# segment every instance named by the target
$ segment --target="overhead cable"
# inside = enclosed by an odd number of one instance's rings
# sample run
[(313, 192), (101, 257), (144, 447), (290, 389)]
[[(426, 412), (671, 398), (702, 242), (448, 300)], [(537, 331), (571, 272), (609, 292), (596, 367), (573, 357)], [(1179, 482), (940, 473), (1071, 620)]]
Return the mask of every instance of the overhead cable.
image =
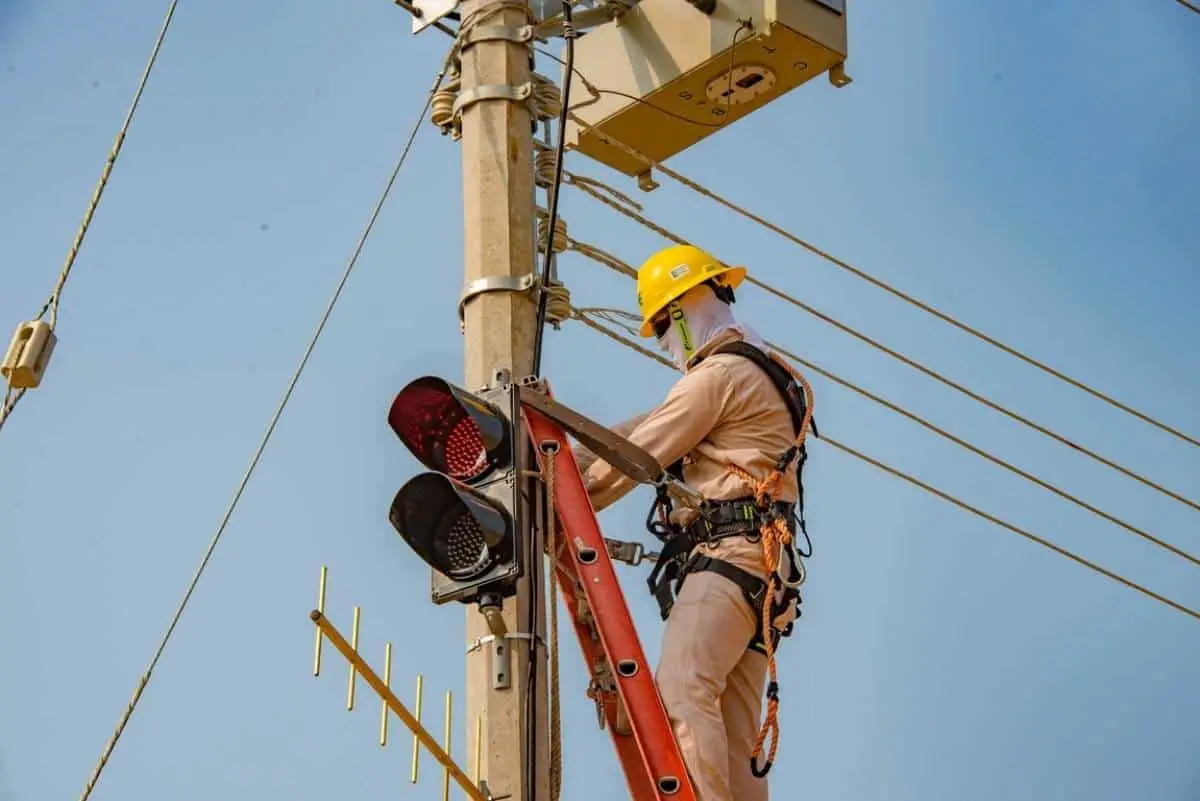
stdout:
[[(56, 326), (61, 296), (114, 167), (167, 33), (171, 25), (179, 0), (171, 0), (131, 102), (113, 145), (103, 167), (102, 172), (53, 289), (34, 320), (40, 320), (49, 313), (48, 323), (52, 332)], [(23, 388), (16, 390), (9, 384), (0, 408), (0, 430), (27, 390)]]
[(722, 196), (674, 170), (660, 163), (593, 126), (573, 113), (570, 117), (585, 129), (634, 158), (694, 191), (711, 199), (740, 215), (762, 226), (806, 250), (918, 308), (1040, 370), (1073, 386), (1159, 429), (1200, 448), (1200, 440), (1168, 424), (1162, 422), (1020, 351), (854, 266)]
[(5, 423), (27, 390), (23, 388), (14, 390), (11, 385), (6, 388), (2, 402), (0, 402), (0, 429), (2, 429)]
[[(937, 497), (1050, 550), (1106, 577), (1195, 619), (1200, 620), (1200, 611), (1194, 610), (1151, 590), (1144, 586), (1078, 555), (1069, 550), (1023, 528), (995, 516), (881, 461), (869, 456), (822, 433), (821, 437), (817, 440), (914, 485)], [(676, 371), (675, 366), (658, 354), (651, 353), (619, 334), (594, 321), (583, 320), (588, 326), (624, 346), (637, 351)], [(573, 319), (582, 319), (579, 315)]]
[(435, 92), (446, 74), (450, 61), (448, 57), (427, 96), (424, 107), (412, 129), (395, 166), (373, 210), (337, 285), (327, 305), (248, 465), (171, 620), (113, 733), (106, 745), (78, 801), (86, 801), (94, 789), (135, 709), (209, 562), (249, 482), (347, 283), (368, 238), (407, 158), (430, 106)]
[[(752, 275), (748, 275), (746, 281), (762, 289), (821, 320), (978, 402), (1136, 481), (1200, 512), (1200, 503), (1160, 484), (1038, 423), (1003, 406), (855, 329)], [(564, 181), (663, 237), (680, 244), (687, 244), (687, 240), (632, 209), (625, 206), (568, 172), (564, 177)]]
[[(921, 416), (858, 385), (810, 361), (771, 341), (766, 341), (769, 347), (794, 363), (810, 370), (918, 424), (941, 437), (1124, 529), (1129, 532), (1200, 567), (1200, 559), (1138, 527), (1089, 503), (1045, 480), (940, 427)], [(613, 256), (591, 245), (572, 241), (573, 249), (623, 275), (636, 279), (636, 270)], [(636, 336), (636, 330), (615, 318), (623, 317), (630, 320), (638, 320), (638, 316), (616, 309), (599, 308), (595, 309), (577, 309), (579, 315), (600, 317)]]

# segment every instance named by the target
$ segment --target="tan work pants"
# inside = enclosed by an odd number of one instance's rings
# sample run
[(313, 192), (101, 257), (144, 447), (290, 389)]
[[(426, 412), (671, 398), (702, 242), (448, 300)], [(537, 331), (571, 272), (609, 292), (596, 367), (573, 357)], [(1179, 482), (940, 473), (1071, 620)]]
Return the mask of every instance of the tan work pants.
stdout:
[[(689, 574), (666, 622), (662, 651), (656, 679), (699, 801), (768, 801), (767, 779), (752, 776), (750, 758), (760, 726), (767, 667), (766, 657), (747, 648), (755, 630), (755, 617), (740, 588), (733, 582), (710, 571)], [(761, 546), (733, 537), (705, 551), (761, 576)]]

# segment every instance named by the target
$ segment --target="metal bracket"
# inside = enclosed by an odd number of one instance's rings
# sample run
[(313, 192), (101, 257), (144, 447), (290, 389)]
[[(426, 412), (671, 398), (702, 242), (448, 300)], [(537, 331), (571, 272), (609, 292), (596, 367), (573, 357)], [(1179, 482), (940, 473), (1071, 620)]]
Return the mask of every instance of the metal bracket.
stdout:
[(652, 192), (661, 185), (654, 179), (652, 169), (648, 168), (636, 176), (637, 185), (640, 190), (644, 192)]
[(851, 83), (854, 80), (845, 72), (845, 63), (841, 62), (830, 67), (828, 74), (829, 80), (832, 85), (837, 88), (843, 88)]
[[(634, 6), (637, 2), (613, 2), (609, 1), (597, 7), (575, 12), (572, 19), (572, 27), (577, 32), (600, 26), (612, 21), (619, 19)], [(560, 12), (539, 22), (536, 27), (536, 35), (538, 39), (544, 41), (552, 37), (561, 36), (564, 31), (564, 18)]]
[(522, 385), (519, 390), (521, 402), (531, 407), (563, 427), (567, 432), (599, 457), (627, 476), (640, 483), (655, 484), (663, 474), (662, 466), (648, 452), (574, 410), (557, 400), (551, 398), (533, 386)]
[(461, 325), (465, 320), (465, 307), (468, 302), (478, 295), (490, 292), (526, 292), (535, 287), (538, 282), (536, 274), (529, 273), (521, 276), (506, 275), (485, 277), (474, 280), (466, 285), (460, 298), (458, 309)]
[(487, 41), (505, 41), (520, 44), (531, 42), (534, 37), (534, 26), (530, 25), (514, 26), (496, 26), (480, 26), (472, 28), (462, 42), (460, 50), (464, 51), (471, 46), (477, 43)]
[(483, 85), (476, 86), (459, 93), (452, 106), (452, 117), (457, 120), (465, 108), (476, 103), (487, 100), (505, 100), (521, 103), (527, 103), (533, 98), (533, 84), (531, 80), (515, 86), (505, 84)]
[(531, 641), (531, 650), (535, 644), (545, 648), (545, 644), (540, 636), (517, 632), (505, 634), (501, 637), (491, 634), (476, 639), (468, 647), (465, 653), (469, 654), (482, 649), (486, 645), (490, 645), (492, 680), (491, 685), (494, 690), (506, 690), (511, 688), (512, 666), (512, 652), (505, 641), (515, 639), (523, 639)]
[(412, 0), (412, 4), (419, 13), (412, 16), (412, 33), (416, 34), (435, 23), (448, 14), (456, 10), (459, 4), (458, 0)]

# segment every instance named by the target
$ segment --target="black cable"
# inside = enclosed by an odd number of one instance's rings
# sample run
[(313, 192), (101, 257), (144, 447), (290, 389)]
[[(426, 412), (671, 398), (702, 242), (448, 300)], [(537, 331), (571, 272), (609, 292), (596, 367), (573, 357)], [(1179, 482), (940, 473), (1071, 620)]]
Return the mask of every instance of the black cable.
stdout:
[[(662, 107), (644, 98), (617, 90), (600, 88), (591, 85), (586, 75), (572, 65), (569, 70), (590, 90), (599, 95), (610, 95), (622, 98), (639, 104), (659, 113), (682, 122), (700, 127), (717, 129), (725, 126), (725, 122), (713, 123), (694, 119)], [(542, 48), (534, 48), (536, 52), (553, 60), (565, 67), (567, 63), (564, 59)]]
[[(534, 568), (534, 560), (540, 558), (536, 536), (526, 537), (525, 549), (526, 569), (530, 578), (531, 592), (529, 602), (529, 612), (525, 627), (530, 637), (528, 651), (527, 676), (524, 704), (524, 727), (527, 768), (525, 775), (524, 797), (531, 800), (536, 798), (537, 777), (537, 721), (535, 716), (537, 693), (537, 671), (536, 666), (538, 657), (537, 624), (539, 613), (540, 599), (543, 593), (541, 585), (533, 577), (539, 574)], [(526, 494), (524, 503), (527, 509), (533, 509), (538, 519), (526, 530), (540, 529), (544, 531), (546, 512), (543, 504), (538, 504), (537, 499), (544, 496), (535, 490)], [(527, 488), (534, 488), (536, 479), (529, 479)], [(532, 458), (536, 461), (536, 454)]]
[[(575, 30), (572, 23), (572, 10), (569, 0), (562, 0), (563, 14), (563, 36), (566, 43), (566, 70), (558, 122), (558, 138), (555, 154), (554, 178), (549, 191), (549, 210), (547, 222), (547, 238), (543, 263), (535, 333), (532, 373), (535, 377), (540, 373), (550, 282), (564, 158), (566, 120), (569, 107), (571, 76), (573, 72)], [(528, 765), (525, 793), (527, 799), (536, 799), (537, 749), (535, 709), (538, 654), (536, 636), (543, 589), (539, 582), (530, 582), (535, 585), (533, 596), (530, 600), (527, 630), (531, 636), (525, 700), (524, 704), (526, 712), (525, 730)], [(538, 523), (545, 537), (545, 521), (550, 517), (549, 508), (554, 499), (547, 499), (543, 517)], [(529, 564), (532, 571), (533, 559), (541, 559), (540, 549), (530, 542)]]
[(563, 0), (563, 37), (566, 44), (566, 77), (564, 81), (558, 125), (558, 139), (555, 154), (554, 178), (549, 191), (549, 211), (548, 215), (546, 245), (543, 263), (535, 333), (532, 374), (539, 375), (542, 355), (547, 309), (549, 297), (548, 290), (551, 277), (551, 268), (563, 168), (565, 140), (565, 130), (569, 108), (571, 77), (574, 72), (574, 46), (577, 33), (573, 27), (571, 6), (569, 0)]

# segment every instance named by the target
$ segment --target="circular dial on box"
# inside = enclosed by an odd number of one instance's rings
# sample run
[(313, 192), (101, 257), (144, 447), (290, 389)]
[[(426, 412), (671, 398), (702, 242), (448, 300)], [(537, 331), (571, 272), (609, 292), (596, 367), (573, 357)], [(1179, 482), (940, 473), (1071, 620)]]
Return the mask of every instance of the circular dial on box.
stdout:
[(743, 64), (735, 67), (709, 82), (706, 88), (706, 96), (714, 105), (740, 105), (748, 102), (772, 89), (776, 81), (776, 75), (771, 69), (763, 65), (753, 64)]

